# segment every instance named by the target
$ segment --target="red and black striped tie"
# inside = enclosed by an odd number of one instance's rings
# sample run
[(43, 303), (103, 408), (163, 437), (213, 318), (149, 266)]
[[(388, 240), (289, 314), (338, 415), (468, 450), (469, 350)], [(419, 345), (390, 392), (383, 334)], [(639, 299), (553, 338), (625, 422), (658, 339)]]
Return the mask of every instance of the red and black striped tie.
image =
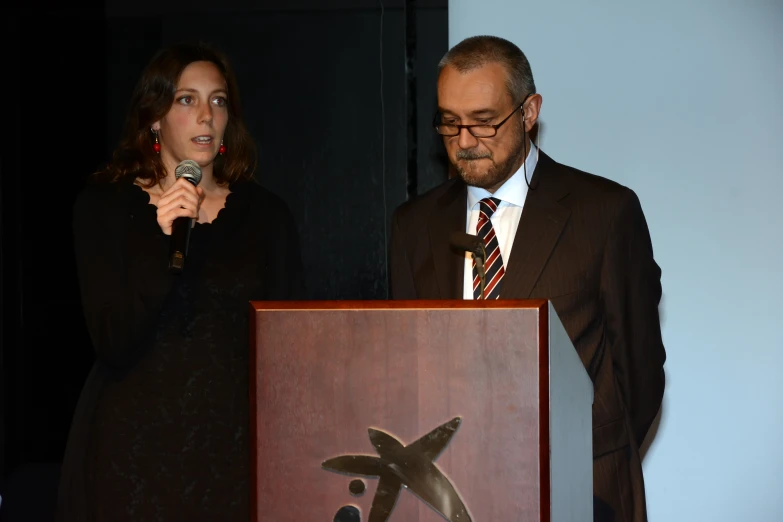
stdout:
[[(486, 198), (479, 201), (480, 211), (475, 234), (484, 241), (487, 257), (485, 263), (486, 282), (485, 291), (486, 299), (498, 299), (500, 295), (500, 284), (505, 272), (502, 256), (496, 234), (490, 219), (500, 204), (500, 200), (496, 198)], [(473, 289), (474, 299), (481, 299), (480, 279), (478, 275), (475, 259), (473, 265)]]

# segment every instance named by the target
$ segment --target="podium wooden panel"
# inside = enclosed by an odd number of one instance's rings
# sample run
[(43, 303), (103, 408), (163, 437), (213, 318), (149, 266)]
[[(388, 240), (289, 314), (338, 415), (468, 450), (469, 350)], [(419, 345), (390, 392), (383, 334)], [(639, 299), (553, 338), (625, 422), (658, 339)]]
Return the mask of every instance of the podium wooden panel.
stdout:
[[(322, 469), (323, 461), (343, 454), (379, 456), (369, 439), (368, 427), (389, 433), (406, 445), (459, 415), (462, 424), (434, 463), (453, 484), (474, 522), (517, 521), (592, 521), (591, 382), (549, 302), (541, 300), (482, 302), (469, 301), (251, 302), (251, 496), (253, 521), (332, 522), (341, 506), (356, 506), (367, 522), (378, 480), (365, 478), (366, 492), (354, 497), (348, 489), (353, 477)], [(389, 522), (437, 522), (445, 519), (410, 491), (401, 490)]]

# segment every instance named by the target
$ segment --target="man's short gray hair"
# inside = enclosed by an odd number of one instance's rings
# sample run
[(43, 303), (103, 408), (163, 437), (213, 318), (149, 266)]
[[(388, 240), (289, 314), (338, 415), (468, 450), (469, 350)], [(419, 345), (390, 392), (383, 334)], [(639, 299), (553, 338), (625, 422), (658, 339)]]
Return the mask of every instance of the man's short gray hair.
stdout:
[(536, 92), (535, 85), (530, 65), (525, 55), (516, 45), (505, 39), (494, 36), (481, 35), (467, 38), (456, 45), (445, 54), (439, 63), (438, 68), (439, 74), (445, 66), (454, 67), (459, 73), (465, 73), (486, 65), (490, 63), (500, 63), (507, 72), (507, 88), (513, 103), (521, 103), (527, 96)]

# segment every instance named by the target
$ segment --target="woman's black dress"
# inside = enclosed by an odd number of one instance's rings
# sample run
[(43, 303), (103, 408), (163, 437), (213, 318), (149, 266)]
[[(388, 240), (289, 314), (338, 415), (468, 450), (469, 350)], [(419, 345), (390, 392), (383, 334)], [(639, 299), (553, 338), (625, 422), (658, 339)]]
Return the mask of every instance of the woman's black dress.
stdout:
[(129, 181), (89, 185), (75, 204), (73, 225), (83, 307), (97, 357), (77, 406), (63, 464), (58, 515), (60, 521), (246, 521), (249, 515), (249, 367), (248, 320), (251, 300), (302, 299), (303, 278), (297, 231), (286, 203), (254, 182), (241, 182), (231, 185), (225, 206), (211, 224), (198, 224), (193, 228), (183, 274), (171, 275), (167, 267), (168, 241), (156, 222), (156, 210), (146, 193)]

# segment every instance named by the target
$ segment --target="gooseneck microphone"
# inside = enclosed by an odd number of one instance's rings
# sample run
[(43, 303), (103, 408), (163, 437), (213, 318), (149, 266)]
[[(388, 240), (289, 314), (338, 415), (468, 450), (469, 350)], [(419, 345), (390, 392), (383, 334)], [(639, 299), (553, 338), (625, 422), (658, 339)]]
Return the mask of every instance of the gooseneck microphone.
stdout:
[[(169, 261), (169, 270), (173, 273), (181, 273), (184, 267), (185, 259), (187, 253), (192, 223), (192, 218), (186, 217), (179, 217), (174, 220), (170, 238)], [(184, 160), (175, 168), (175, 175), (176, 179), (184, 178), (195, 186), (201, 181), (202, 173), (200, 166), (194, 160)]]
[(450, 239), (450, 244), (454, 247), (462, 251), (466, 251), (472, 253), (472, 258), (475, 262), (480, 282), (480, 290), (481, 300), (485, 299), (486, 276), (484, 264), (486, 260), (486, 248), (483, 240), (474, 235), (463, 232), (456, 231), (451, 234)]

